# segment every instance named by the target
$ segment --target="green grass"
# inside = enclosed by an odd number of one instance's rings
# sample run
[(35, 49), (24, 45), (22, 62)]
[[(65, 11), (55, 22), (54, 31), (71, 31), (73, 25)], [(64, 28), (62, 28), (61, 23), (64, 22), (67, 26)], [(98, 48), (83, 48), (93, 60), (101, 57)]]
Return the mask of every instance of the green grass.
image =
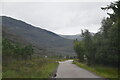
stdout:
[(76, 65), (87, 70), (95, 73), (95, 74), (100, 76), (104, 78), (113, 78), (112, 80), (114, 80), (114, 78), (119, 78), (118, 77), (118, 70), (119, 69), (110, 67), (100, 66), (88, 66), (86, 65), (87, 64), (81, 63), (75, 60), (73, 63), (73, 64), (77, 64)]
[(51, 77), (51, 75), (56, 68), (57, 68), (58, 64), (58, 62), (57, 64), (54, 60), (48, 59), (38, 59), (34, 60), (29, 60), (25, 62), (26, 61), (21, 61), (15, 62), (6, 66), (3, 66), (3, 74), (2, 72), (3, 78), (47, 78)]
[(57, 65), (58, 64), (52, 63), (50, 64), (49, 64), (43, 67), (42, 70), (41, 78), (49, 78), (55, 69)]
[(0, 72), (0, 80), (2, 79), (2, 72)]

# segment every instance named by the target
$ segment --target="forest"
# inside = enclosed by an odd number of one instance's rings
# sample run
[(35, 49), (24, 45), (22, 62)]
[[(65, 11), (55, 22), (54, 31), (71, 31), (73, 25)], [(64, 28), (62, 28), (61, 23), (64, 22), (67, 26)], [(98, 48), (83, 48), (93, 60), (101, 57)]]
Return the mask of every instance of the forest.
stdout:
[[(19, 60), (22, 59), (20, 60), (30, 59), (31, 57), (34, 52), (33, 47), (32, 49), (32, 45), (30, 45), (24, 46), (13, 42), (7, 39), (3, 38), (2, 43), (2, 49), (4, 54), (1, 55), (3, 55), (3, 59), (4, 57), (5, 59), (4, 61), (8, 61), (6, 59), (12, 58), (16, 58), (14, 59)], [(9, 58), (7, 58), (7, 57), (8, 57)]]
[[(88, 31), (90, 30), (81, 30), (83, 38), (83, 40), (82, 41), (74, 40), (74, 49), (76, 52), (78, 56), (80, 62), (84, 62), (88, 64), (89, 65), (102, 65), (115, 67), (119, 67), (119, 55), (120, 57), (119, 52), (120, 46), (119, 42), (120, 38), (119, 32), (120, 22), (120, 1), (115, 1), (117, 2), (112, 3), (106, 7), (102, 7), (101, 9), (108, 12), (107, 15), (108, 13), (108, 17), (105, 17), (101, 22), (101, 26), (98, 32), (96, 33), (92, 33)], [(113, 12), (109, 12), (110, 10)]]

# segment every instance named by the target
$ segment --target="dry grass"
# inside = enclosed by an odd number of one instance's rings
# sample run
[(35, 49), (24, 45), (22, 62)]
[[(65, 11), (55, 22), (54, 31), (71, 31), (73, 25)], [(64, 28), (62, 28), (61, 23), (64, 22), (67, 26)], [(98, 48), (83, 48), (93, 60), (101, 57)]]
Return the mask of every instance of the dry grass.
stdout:
[(13, 63), (6, 66), (3, 66), (3, 78), (49, 78), (52, 73), (57, 66), (59, 64), (54, 61), (56, 60), (48, 59), (32, 59), (34, 60), (20, 61), (16, 62), (18, 61), (16, 61)]

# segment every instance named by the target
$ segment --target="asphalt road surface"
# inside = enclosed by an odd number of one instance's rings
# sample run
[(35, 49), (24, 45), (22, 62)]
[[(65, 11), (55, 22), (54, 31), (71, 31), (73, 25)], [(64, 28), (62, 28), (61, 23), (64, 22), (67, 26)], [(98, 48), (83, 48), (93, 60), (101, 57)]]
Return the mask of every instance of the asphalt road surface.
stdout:
[(68, 61), (59, 62), (59, 66), (56, 74), (57, 74), (56, 78), (102, 78), (86, 70), (79, 67), (74, 64), (72, 64), (72, 60), (66, 60)]

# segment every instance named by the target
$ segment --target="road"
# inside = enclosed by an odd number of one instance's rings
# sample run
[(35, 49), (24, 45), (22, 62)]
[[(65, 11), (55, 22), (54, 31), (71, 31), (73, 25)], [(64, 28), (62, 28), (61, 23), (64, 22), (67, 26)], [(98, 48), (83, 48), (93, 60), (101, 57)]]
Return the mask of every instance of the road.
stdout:
[(74, 64), (72, 64), (72, 60), (66, 60), (68, 61), (58, 62), (60, 63), (56, 74), (57, 74), (56, 78), (102, 78), (86, 70), (79, 67)]

